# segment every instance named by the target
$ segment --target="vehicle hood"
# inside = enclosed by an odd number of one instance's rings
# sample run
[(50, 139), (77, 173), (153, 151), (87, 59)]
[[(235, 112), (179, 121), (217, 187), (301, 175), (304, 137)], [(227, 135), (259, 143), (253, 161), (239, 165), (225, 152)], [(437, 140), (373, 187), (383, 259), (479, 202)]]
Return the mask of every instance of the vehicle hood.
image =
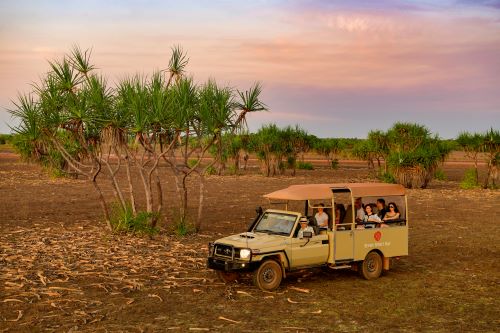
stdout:
[(237, 234), (218, 239), (215, 243), (231, 245), (238, 248), (243, 248), (258, 249), (262, 250), (266, 248), (273, 247), (280, 245), (284, 245), (288, 237), (289, 236), (276, 235), (263, 233), (259, 233), (245, 232), (246, 233)]

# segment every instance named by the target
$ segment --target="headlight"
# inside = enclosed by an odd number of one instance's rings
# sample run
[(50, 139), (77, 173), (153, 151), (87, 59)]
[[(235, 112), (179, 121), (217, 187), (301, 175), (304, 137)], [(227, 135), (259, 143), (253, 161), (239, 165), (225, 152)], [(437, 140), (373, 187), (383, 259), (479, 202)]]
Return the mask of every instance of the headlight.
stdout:
[(243, 259), (247, 259), (249, 258), (251, 254), (251, 250), (249, 249), (241, 249), (240, 252), (240, 258)]
[(215, 248), (214, 243), (210, 242), (208, 246), (208, 248), (209, 256), (213, 256), (214, 254), (214, 250)]

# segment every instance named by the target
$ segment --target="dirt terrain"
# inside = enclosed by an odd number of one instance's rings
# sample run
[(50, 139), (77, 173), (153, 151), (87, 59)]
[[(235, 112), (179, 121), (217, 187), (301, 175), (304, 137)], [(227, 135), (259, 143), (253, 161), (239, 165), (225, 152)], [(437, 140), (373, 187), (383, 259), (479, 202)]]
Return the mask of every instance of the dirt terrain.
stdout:
[(21, 162), (16, 155), (0, 149), (0, 332), (201, 332), (421, 332), (496, 332), (499, 327), (500, 271), (497, 263), (500, 241), (500, 192), (491, 190), (459, 190), (459, 181), (467, 164), (455, 161), (444, 166), (448, 181), (434, 181), (428, 190), (409, 190), (410, 223), (409, 256), (396, 261), (389, 272), (376, 281), (365, 281), (352, 271), (303, 270), (288, 276), (276, 292), (264, 293), (245, 280), (231, 286), (220, 283), (213, 272), (205, 268), (208, 241), (242, 231), (253, 217), (255, 206), (267, 204), (261, 195), (293, 184), (332, 182), (375, 181), (363, 162), (340, 163), (339, 170), (329, 170), (320, 165), (313, 171), (299, 171), (296, 177), (285, 176), (266, 178), (254, 171), (244, 176), (212, 176), (208, 178), (204, 230), (198, 235), (179, 238), (167, 234), (171, 207), (167, 206), (162, 232), (153, 239), (113, 234), (105, 230), (99, 206), (91, 186), (82, 180), (52, 179), (40, 167)]

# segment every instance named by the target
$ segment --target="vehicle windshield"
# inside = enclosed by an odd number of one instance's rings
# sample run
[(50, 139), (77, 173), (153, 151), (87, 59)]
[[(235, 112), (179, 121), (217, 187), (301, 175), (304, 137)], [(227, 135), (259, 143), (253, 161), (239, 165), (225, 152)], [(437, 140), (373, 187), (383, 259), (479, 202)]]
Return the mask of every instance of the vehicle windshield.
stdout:
[(262, 232), (272, 234), (289, 235), (295, 223), (297, 216), (288, 214), (273, 212), (266, 212), (259, 221), (255, 227), (253, 231), (256, 232)]

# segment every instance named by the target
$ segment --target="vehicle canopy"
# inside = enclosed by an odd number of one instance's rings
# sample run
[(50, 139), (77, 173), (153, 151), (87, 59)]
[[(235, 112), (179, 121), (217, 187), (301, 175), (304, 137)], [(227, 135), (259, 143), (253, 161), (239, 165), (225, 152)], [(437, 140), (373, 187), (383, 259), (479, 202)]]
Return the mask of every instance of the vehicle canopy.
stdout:
[(330, 199), (335, 191), (350, 191), (353, 197), (364, 197), (387, 196), (400, 196), (405, 195), (405, 188), (401, 185), (397, 184), (375, 183), (335, 183), (331, 184), (316, 184), (292, 185), (287, 188), (263, 195), (270, 200), (313, 200)]

